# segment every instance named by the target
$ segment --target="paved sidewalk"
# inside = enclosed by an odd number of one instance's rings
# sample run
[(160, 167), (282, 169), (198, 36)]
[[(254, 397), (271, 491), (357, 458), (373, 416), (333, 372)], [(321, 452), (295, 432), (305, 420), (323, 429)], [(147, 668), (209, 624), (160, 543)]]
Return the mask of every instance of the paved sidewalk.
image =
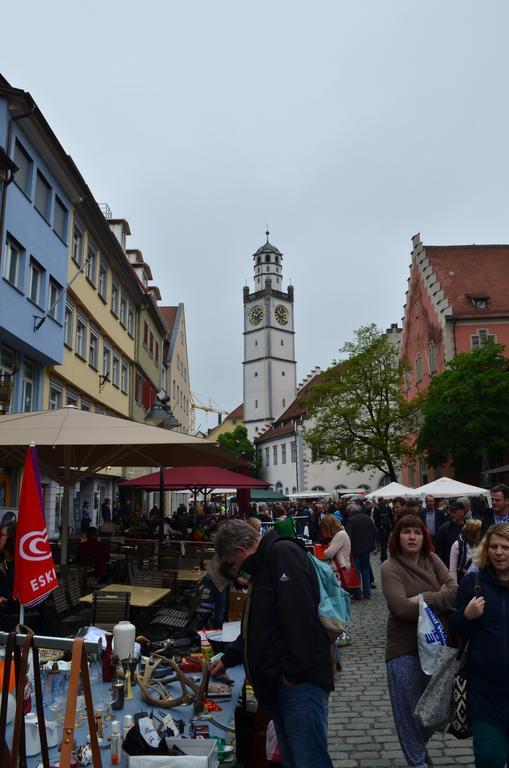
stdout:
[[(335, 768), (384, 768), (388, 766), (402, 768), (406, 766), (395, 731), (387, 688), (384, 655), (384, 647), (387, 611), (380, 587), (379, 556), (373, 555), (372, 563), (378, 588), (373, 590), (371, 600), (352, 601), (352, 645), (342, 650), (343, 671), (336, 677), (336, 689), (329, 699), (329, 749)], [(460, 766), (467, 768), (474, 765), (471, 740), (459, 741), (451, 736), (433, 736), (427, 748), (435, 766), (445, 768)]]

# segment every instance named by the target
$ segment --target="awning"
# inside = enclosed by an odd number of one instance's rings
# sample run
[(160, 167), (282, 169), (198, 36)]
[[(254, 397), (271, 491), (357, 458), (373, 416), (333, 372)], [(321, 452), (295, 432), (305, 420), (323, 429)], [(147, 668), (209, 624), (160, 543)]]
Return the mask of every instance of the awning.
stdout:
[[(233, 489), (250, 489), (254, 488), (263, 489), (270, 488), (270, 483), (250, 476), (212, 466), (183, 466), (164, 469), (164, 490), (203, 489), (215, 489), (220, 488)], [(160, 472), (155, 472), (139, 477), (118, 483), (119, 487), (159, 491)]]

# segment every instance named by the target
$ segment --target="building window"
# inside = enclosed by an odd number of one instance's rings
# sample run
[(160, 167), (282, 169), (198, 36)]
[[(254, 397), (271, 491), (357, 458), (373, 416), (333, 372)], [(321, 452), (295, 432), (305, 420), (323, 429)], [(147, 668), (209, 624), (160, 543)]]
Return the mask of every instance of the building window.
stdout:
[(292, 441), (290, 442), (291, 456), (291, 461), (292, 463), (296, 463), (297, 454), (296, 449), (296, 441)]
[(99, 337), (98, 332), (94, 329), (90, 328), (89, 351), (89, 365), (98, 371), (98, 359)]
[(256, 410), (258, 407), (258, 401), (259, 400), (255, 399), (255, 404), (254, 406)]
[(282, 406), (285, 407), (286, 407), (286, 400), (284, 397), (282, 400)]
[(83, 255), (84, 231), (82, 226), (79, 221), (75, 218), (73, 229), (72, 252), (72, 257), (73, 259), (79, 267), (83, 267)]
[(152, 356), (154, 352), (154, 337), (152, 331), (150, 331), (149, 334), (149, 352)]
[(91, 406), (92, 404), (90, 399), (84, 396), (82, 396), (81, 401), (81, 410), (87, 411), (91, 411)]
[(267, 467), (270, 466), (270, 449), (271, 448), (267, 447), (265, 449), (265, 464)]
[(422, 381), (422, 359), (420, 354), (416, 356), (415, 365), (415, 372), (416, 382), (418, 382)]
[(52, 278), (50, 278), (49, 285), (48, 314), (53, 319), (59, 321), (61, 317), (60, 314), (60, 300), (63, 295), (62, 287)]
[(138, 404), (143, 405), (143, 378), (140, 373), (136, 372), (135, 381), (135, 399)]
[(129, 305), (128, 312), (127, 324), (127, 328), (128, 334), (132, 337), (134, 337), (134, 310), (132, 306), (133, 305)]
[(72, 306), (66, 305), (65, 313), (64, 326), (64, 343), (70, 348), (72, 348), (73, 330), (73, 317), (74, 311)]
[(112, 280), (111, 297), (111, 310), (114, 315), (118, 317), (119, 311), (119, 296), (120, 292), (118, 283)]
[(127, 360), (122, 360), (121, 367), (121, 391), (126, 394), (128, 393), (128, 373), (129, 369)]
[(108, 343), (104, 340), (103, 353), (103, 376), (109, 377), (111, 373), (111, 348)]
[(148, 325), (146, 321), (144, 321), (143, 338), (143, 343), (145, 347), (148, 347), (148, 340), (149, 332)]
[(56, 195), (55, 202), (53, 220), (53, 228), (57, 235), (65, 242), (67, 242), (68, 213), (67, 209), (58, 197)]
[(32, 411), (34, 407), (35, 391), (35, 372), (36, 370), (35, 363), (25, 358), (24, 365), (22, 401), (22, 408), (24, 412)]
[(86, 352), (87, 330), (87, 323), (82, 317), (78, 316), (77, 320), (76, 333), (76, 340), (75, 351), (77, 355), (86, 360)]
[(176, 382), (174, 378), (172, 384), (173, 394), (173, 398), (176, 399)]
[(14, 153), (14, 161), (18, 168), (14, 178), (16, 184), (29, 198), (30, 196), (33, 167), (33, 162), (31, 158), (19, 142), (16, 139)]
[(106, 300), (107, 292), (107, 279), (108, 271), (107, 266), (104, 261), (100, 258), (99, 268), (98, 291), (100, 297)]
[(471, 346), (472, 350), (478, 349), (483, 347), (490, 343), (496, 343), (496, 336), (493, 334), (488, 334), (487, 329), (478, 329), (477, 334), (471, 336)]
[(117, 353), (113, 352), (112, 369), (112, 382), (115, 387), (119, 388), (120, 376), (120, 359)]
[(41, 302), (43, 285), (43, 277), (44, 269), (33, 259), (30, 260), (29, 279), (29, 297), (32, 302), (40, 306)]
[(408, 392), (410, 388), (410, 378), (407, 370), (403, 370), (403, 385), (404, 389)]
[(281, 444), (281, 462), (282, 464), (286, 464), (286, 443), (282, 443), (284, 444)]
[(66, 404), (77, 408), (79, 405), (79, 400), (78, 393), (74, 390), (69, 388), (67, 389), (66, 398)]
[(15, 241), (10, 238), (7, 238), (6, 245), (6, 255), (3, 274), (5, 279), (10, 283), (17, 288), (21, 288), (22, 265), (23, 249)]
[(120, 305), (120, 317), (119, 315), (120, 322), (124, 328), (127, 326), (127, 301), (125, 297), (121, 294)]
[(38, 170), (36, 177), (35, 199), (34, 203), (35, 207), (46, 220), (49, 220), (51, 200), (51, 187), (42, 174)]
[(273, 464), (276, 465), (278, 464), (278, 447), (279, 446), (275, 445), (273, 447)]
[(97, 277), (97, 249), (94, 243), (89, 238), (87, 253), (87, 260), (86, 275), (89, 281), (95, 286)]
[(436, 356), (436, 346), (434, 341), (431, 341), (429, 347), (428, 351), (429, 359), (429, 363), (430, 375), (437, 371)]
[(62, 407), (62, 403), (63, 387), (62, 383), (55, 379), (51, 379), (49, 389), (49, 410), (54, 410)]
[(154, 353), (155, 363), (158, 364), (159, 360), (159, 344), (157, 341), (155, 342)]
[(282, 375), (284, 378), (285, 375), (285, 371), (282, 371)]

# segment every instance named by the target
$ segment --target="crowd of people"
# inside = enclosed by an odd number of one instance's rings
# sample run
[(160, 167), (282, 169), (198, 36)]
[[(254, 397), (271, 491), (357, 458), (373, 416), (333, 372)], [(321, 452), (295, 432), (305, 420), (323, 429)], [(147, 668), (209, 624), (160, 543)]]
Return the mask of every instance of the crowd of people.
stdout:
[[(476, 768), (504, 768), (509, 762), (509, 487), (500, 484), (491, 490), (492, 508), (485, 508), (469, 497), (442, 501), (427, 495), (424, 501), (398, 498), (371, 503), (362, 498), (330, 503), (257, 505), (234, 517), (224, 517), (213, 508), (198, 510), (183, 505), (167, 523), (166, 536), (196, 535), (213, 538), (216, 554), (208, 577), (216, 600), (216, 614), (227, 611), (227, 590), (232, 583), (249, 587), (241, 637), (212, 665), (212, 675), (223, 675), (228, 667), (243, 662), (258, 700), (273, 720), (284, 768), (332, 767), (327, 741), (328, 697), (334, 686), (331, 645), (317, 614), (321, 588), (306, 550), (305, 542), (314, 541), (342, 581), (344, 568), (356, 571), (358, 585), (349, 591), (354, 599), (368, 601), (375, 585), (371, 558), (379, 555), (381, 562), (381, 588), (388, 607), (386, 646), (387, 685), (397, 733), (406, 762), (414, 768), (432, 765), (426, 747), (431, 734), (420, 726), (414, 716), (415, 707), (429, 680), (421, 667), (418, 651), (419, 594), (436, 614), (453, 646), (462, 648), (468, 640), (468, 713), (471, 721)], [(113, 506), (105, 499), (96, 528), (87, 514), (81, 516), (86, 539), (79, 546), (92, 552), (102, 544), (97, 534), (109, 535), (128, 530), (160, 531), (161, 515), (156, 506), (147, 515), (127, 504)], [(6, 519), (0, 522), (0, 620), (2, 626), (16, 607), (11, 603), (16, 520)]]

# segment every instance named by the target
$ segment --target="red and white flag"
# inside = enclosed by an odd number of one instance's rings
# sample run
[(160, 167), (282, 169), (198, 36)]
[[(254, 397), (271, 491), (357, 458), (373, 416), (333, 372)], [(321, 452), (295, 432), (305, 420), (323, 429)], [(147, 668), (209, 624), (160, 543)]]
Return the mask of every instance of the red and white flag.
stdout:
[(43, 511), (43, 503), (38, 461), (35, 446), (31, 445), (27, 452), (21, 488), (15, 546), (15, 568), (13, 597), (19, 600), (20, 605), (30, 607), (42, 602), (58, 584)]

